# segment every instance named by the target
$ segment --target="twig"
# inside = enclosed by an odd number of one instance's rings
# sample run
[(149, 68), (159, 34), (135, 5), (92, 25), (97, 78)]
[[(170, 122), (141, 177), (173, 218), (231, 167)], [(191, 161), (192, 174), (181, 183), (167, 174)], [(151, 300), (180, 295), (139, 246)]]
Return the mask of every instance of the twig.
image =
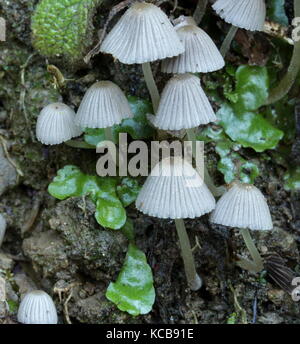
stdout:
[(31, 54), (27, 59), (24, 65), (21, 66), (21, 85), (22, 89), (20, 93), (20, 106), (21, 110), (23, 113), (25, 118), (26, 126), (28, 130), (31, 137), (32, 141), (35, 141), (35, 138), (31, 130), (26, 107), (25, 102), (26, 91), (25, 74), (26, 69), (28, 66), (30, 61), (35, 54)]
[(20, 168), (18, 166), (11, 158), (7, 149), (6, 140), (0, 134), (0, 139), (2, 147), (3, 147), (4, 153), (6, 158), (9, 162), (15, 169), (18, 175), (22, 177), (24, 176), (24, 174)]

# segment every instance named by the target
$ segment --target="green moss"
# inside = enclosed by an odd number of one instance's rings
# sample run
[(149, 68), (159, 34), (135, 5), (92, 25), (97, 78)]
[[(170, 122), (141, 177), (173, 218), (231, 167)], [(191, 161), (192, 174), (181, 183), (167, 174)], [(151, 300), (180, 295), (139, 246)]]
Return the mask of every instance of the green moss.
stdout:
[(92, 32), (92, 17), (96, 8), (103, 0), (42, 0), (37, 6), (34, 14), (32, 18), (32, 22), (33, 46), (43, 55), (50, 57), (62, 57), (66, 59), (71, 63), (75, 63), (81, 60), (87, 49), (91, 44)]

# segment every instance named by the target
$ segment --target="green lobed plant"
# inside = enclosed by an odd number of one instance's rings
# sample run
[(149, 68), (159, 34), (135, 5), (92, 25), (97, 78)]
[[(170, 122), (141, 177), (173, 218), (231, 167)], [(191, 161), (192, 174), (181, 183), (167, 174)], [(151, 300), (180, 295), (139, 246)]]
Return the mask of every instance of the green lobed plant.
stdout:
[[(220, 122), (205, 127), (197, 136), (198, 140), (214, 143), (216, 151), (220, 158), (217, 167), (224, 176), (225, 183), (229, 183), (237, 178), (246, 183), (252, 183), (260, 174), (258, 159), (247, 160), (243, 153), (243, 149), (250, 150), (257, 157), (257, 153), (275, 151), (281, 141), (291, 141), (293, 136), (291, 129), (293, 123), (284, 121), (286, 101), (281, 99), (273, 106), (268, 105), (269, 98), (274, 81), (278, 81), (280, 69), (278, 68), (274, 74), (274, 65), (263, 67), (244, 65), (237, 68), (228, 65), (224, 71), (213, 73), (217, 80), (205, 80), (204, 84), (208, 92), (220, 107), (217, 116)], [(96, 219), (101, 226), (116, 230), (122, 230), (130, 242), (124, 265), (116, 281), (109, 285), (106, 295), (120, 309), (133, 315), (144, 314), (150, 311), (154, 301), (154, 294), (152, 273), (144, 254), (134, 245), (134, 234), (127, 218), (125, 208), (134, 201), (139, 191), (139, 185), (134, 178), (103, 178), (84, 174), (75, 166), (64, 166), (49, 186), (49, 193), (59, 199), (77, 196), (90, 196), (96, 206)], [(97, 1), (75, 1), (73, 5), (79, 16), (69, 25), (73, 35), (67, 34), (64, 40), (53, 41), (53, 33), (55, 29), (55, 37), (61, 37), (65, 29), (65, 23), (54, 23), (53, 17), (58, 9), (67, 16), (71, 16), (71, 0), (62, 2), (55, 7), (50, 0), (43, 0), (37, 9), (32, 23), (35, 47), (46, 56), (65, 55), (76, 59), (83, 55), (84, 45), (74, 55), (74, 49), (78, 48), (86, 36), (89, 17)], [(152, 112), (152, 106), (148, 101), (129, 96), (128, 100), (134, 113), (134, 118), (124, 120), (121, 124), (112, 128), (113, 138), (117, 143), (119, 133), (126, 132), (134, 139), (148, 139), (154, 135), (154, 128), (148, 123), (146, 115)], [(271, 0), (269, 8), (269, 17), (283, 25), (287, 24), (283, 0)], [(85, 128), (84, 140), (91, 148), (106, 139), (105, 129), (93, 129)], [(299, 169), (289, 168), (284, 176), (286, 190), (292, 190), (300, 187), (300, 176)], [(83, 25), (79, 31), (74, 31), (72, 25), (78, 25), (77, 19)], [(45, 19), (46, 9), (51, 14)], [(49, 34), (44, 28), (51, 27)], [(219, 89), (222, 84), (222, 93)], [(280, 51), (275, 54), (278, 57)]]

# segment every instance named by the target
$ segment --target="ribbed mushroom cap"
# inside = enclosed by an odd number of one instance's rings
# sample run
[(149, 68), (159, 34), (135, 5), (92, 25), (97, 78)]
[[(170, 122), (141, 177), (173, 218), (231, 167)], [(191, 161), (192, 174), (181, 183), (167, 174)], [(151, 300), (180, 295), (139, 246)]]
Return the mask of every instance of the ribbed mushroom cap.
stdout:
[(263, 30), (266, 14), (266, 6), (264, 0), (218, 0), (212, 6), (219, 16), (227, 22), (235, 26), (246, 29), (252, 31), (261, 31)]
[(180, 157), (172, 157), (164, 159), (156, 165), (148, 177), (139, 194), (136, 201), (136, 207), (145, 214), (160, 218), (169, 218), (173, 219), (186, 218), (192, 218), (199, 217), (213, 210), (215, 206), (215, 200), (200, 176), (190, 164)]
[(217, 119), (211, 105), (200, 84), (200, 79), (194, 75), (188, 74), (175, 75), (175, 76), (169, 80), (163, 92), (157, 113), (153, 121), (154, 126), (164, 130), (177, 130), (193, 128), (203, 124), (216, 121)]
[(263, 195), (259, 189), (252, 185), (239, 183), (234, 183), (233, 185), (218, 201), (215, 209), (211, 215), (210, 220), (213, 223), (231, 227), (246, 228), (253, 230), (271, 230), (273, 226), (270, 213), (269, 208)]
[(80, 135), (81, 135), (82, 131), (75, 123), (75, 111), (65, 104), (61, 103), (52, 103), (43, 108), (38, 118), (36, 128), (36, 136), (38, 140), (44, 144), (49, 145), (53, 145), (62, 143)]
[(110, 81), (100, 81), (92, 85), (86, 92), (78, 110), (76, 120), (79, 125), (84, 128), (105, 128), (110, 127), (116, 124), (120, 124), (122, 120), (133, 116), (128, 102), (123, 92), (117, 85)]
[(200, 72), (205, 73), (218, 70), (224, 67), (225, 62), (214, 42), (207, 33), (195, 25), (184, 25), (190, 22), (183, 19), (176, 27), (179, 38), (183, 43), (185, 48), (185, 52), (179, 56), (168, 59), (162, 60), (162, 72), (169, 73), (179, 74), (188, 72), (193, 73)]
[(19, 322), (25, 324), (57, 324), (57, 313), (55, 305), (52, 299), (48, 294), (43, 291), (39, 290), (35, 290), (26, 294), (20, 304), (17, 317)]
[(183, 53), (184, 49), (173, 26), (164, 12), (158, 7), (152, 4), (143, 2), (141, 3), (136, 3), (128, 9), (104, 40), (101, 47), (101, 52), (112, 54), (116, 58), (123, 63), (128, 64), (141, 64), (179, 55)]
[(6, 230), (6, 225), (7, 227), (6, 221), (2, 214), (0, 214), (0, 247), (1, 247), (4, 237)]

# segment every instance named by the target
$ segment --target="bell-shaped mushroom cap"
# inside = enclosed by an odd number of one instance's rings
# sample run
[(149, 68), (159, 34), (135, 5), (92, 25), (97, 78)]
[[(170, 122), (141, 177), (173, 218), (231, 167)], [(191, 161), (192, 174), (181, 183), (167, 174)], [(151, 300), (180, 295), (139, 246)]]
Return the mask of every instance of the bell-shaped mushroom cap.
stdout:
[(163, 92), (157, 113), (153, 121), (153, 125), (164, 130), (177, 130), (193, 128), (203, 124), (216, 121), (217, 119), (210, 103), (207, 97), (201, 87), (199, 78), (190, 74), (181, 74), (179, 75), (175, 75), (167, 84)]
[(239, 183), (234, 183), (233, 185), (219, 200), (214, 211), (211, 215), (210, 220), (213, 223), (231, 227), (246, 228), (253, 230), (271, 230), (273, 226), (270, 213), (269, 208), (263, 195), (259, 189), (252, 185)]
[(19, 322), (25, 324), (57, 324), (57, 313), (55, 305), (52, 299), (48, 294), (43, 291), (39, 290), (35, 290), (26, 294), (20, 304), (17, 317)]
[(6, 221), (2, 214), (0, 212), (0, 247), (1, 247), (4, 237), (6, 230), (6, 225), (7, 227)]
[(219, 16), (227, 22), (235, 26), (246, 29), (252, 31), (261, 31), (263, 30), (266, 14), (266, 6), (264, 0), (217, 0), (212, 6)]
[(92, 85), (86, 92), (78, 110), (76, 120), (78, 124), (83, 128), (106, 128), (121, 123), (122, 120), (133, 116), (128, 102), (123, 92), (117, 85), (110, 81), (100, 81)]
[(188, 20), (182, 20), (175, 26), (179, 37), (183, 43), (185, 48), (185, 52), (179, 56), (168, 59), (162, 60), (162, 72), (167, 73), (179, 74), (188, 72), (193, 73), (200, 72), (205, 73), (218, 70), (224, 67), (225, 62), (216, 45), (206, 32), (195, 25), (190, 25)]
[(36, 136), (38, 140), (44, 144), (49, 145), (53, 145), (62, 143), (80, 135), (81, 135), (82, 131), (75, 123), (75, 111), (65, 104), (61, 103), (52, 103), (43, 108), (38, 118), (36, 128)]
[(139, 194), (136, 201), (136, 207), (145, 214), (160, 218), (169, 218), (173, 219), (186, 218), (192, 218), (199, 217), (213, 210), (215, 206), (215, 200), (214, 198), (196, 170), (186, 161), (180, 157), (170, 157), (164, 159), (155, 166), (148, 177)]
[(123, 63), (128, 64), (141, 64), (179, 55), (184, 52), (184, 47), (180, 41), (173, 26), (164, 12), (158, 7), (152, 4), (143, 2), (141, 3), (136, 3), (128, 9), (104, 40), (101, 47), (101, 52), (112, 54), (116, 58)]

